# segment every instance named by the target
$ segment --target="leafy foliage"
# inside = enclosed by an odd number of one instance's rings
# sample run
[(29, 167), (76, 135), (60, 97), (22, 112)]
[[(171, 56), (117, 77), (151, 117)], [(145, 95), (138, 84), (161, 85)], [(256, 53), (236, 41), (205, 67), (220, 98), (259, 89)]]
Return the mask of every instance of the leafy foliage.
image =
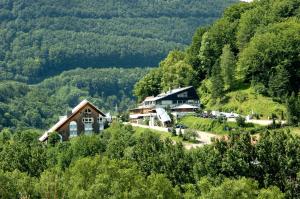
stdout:
[(146, 66), (154, 66), (172, 50), (176, 48), (182, 49), (189, 43), (193, 33), (198, 26), (208, 24), (215, 20), (228, 5), (237, 1), (235, 0), (218, 0), (211, 2), (203, 0), (168, 1), (128, 0), (104, 1), (88, 0), (83, 2), (62, 0), (36, 0), (22, 1), (0, 0), (0, 69), (0, 79), (11, 79), (29, 82), (36, 82), (65, 70), (77, 67), (87, 67), (96, 66), (100, 67), (115, 66), (129, 67)]
[[(38, 143), (35, 132), (29, 132), (16, 133), (5, 142), (0, 150), (1, 155), (0, 164), (0, 181), (1, 197), (19, 198), (21, 197), (40, 198), (84, 198), (107, 197), (154, 198), (158, 196), (162, 198), (232, 198), (236, 197), (241, 198), (295, 198), (299, 197), (299, 175), (300, 161), (298, 156), (300, 147), (300, 139), (287, 131), (265, 132), (256, 144), (252, 144), (252, 138), (249, 133), (237, 134), (232, 134), (226, 139), (216, 140), (213, 144), (189, 151), (184, 149), (181, 143), (173, 143), (168, 139), (162, 139), (157, 135), (147, 131), (138, 134), (132, 127), (115, 123), (101, 134), (90, 136), (81, 136), (73, 139), (69, 142), (59, 143), (55, 145), (46, 145)], [(6, 149), (10, 147), (19, 148), (23, 150), (14, 150), (14, 155)], [(20, 167), (19, 161), (22, 161), (25, 167)], [(3, 167), (3, 165), (10, 165), (10, 167)]]
[(242, 116), (238, 116), (236, 119), (237, 125), (241, 127), (244, 127), (246, 124), (246, 119), (243, 117)]
[(216, 119), (205, 118), (201, 118), (193, 116), (187, 116), (180, 119), (180, 122), (185, 125), (192, 129), (196, 129), (202, 131), (211, 132), (215, 134), (224, 135), (228, 134), (232, 131), (247, 131), (257, 133), (264, 129), (264, 127), (258, 125), (254, 125), (251, 123), (245, 124), (244, 122), (244, 126), (240, 126), (237, 122), (226, 121), (226, 117), (224, 120), (224, 117), (219, 117)]
[(135, 86), (133, 91), (135, 96), (139, 97), (138, 98), (138, 101), (141, 101), (147, 97), (152, 95), (155, 96), (159, 94), (161, 89), (161, 83), (162, 73), (157, 69), (152, 69), (143, 79), (143, 81), (139, 81)]
[[(168, 74), (165, 64), (169, 70), (176, 66), (177, 68), (185, 63), (192, 66), (194, 73), (186, 72), (189, 74), (197, 74), (192, 78), (197, 81), (190, 81), (191, 75), (185, 76), (175, 70), (171, 70), (174, 75), (169, 75), (170, 78), (162, 78), (161, 83), (161, 90), (166, 90), (167, 87), (177, 87), (185, 84), (176, 84), (177, 81), (176, 76), (182, 78), (181, 82), (186, 82), (197, 87), (200, 86), (199, 93), (202, 103), (210, 108), (216, 106), (226, 106), (228, 101), (226, 94), (233, 91), (240, 90), (251, 87), (259, 94), (269, 97), (282, 104), (286, 101), (286, 96), (290, 96), (293, 92), (297, 95), (300, 90), (299, 84), (300, 80), (299, 63), (299, 30), (300, 32), (299, 14), (300, 2), (297, 0), (268, 0), (263, 1), (254, 1), (250, 3), (241, 2), (233, 5), (226, 9), (222, 17), (209, 27), (197, 29), (192, 42), (186, 51), (178, 52), (176, 57), (174, 51), (170, 52), (168, 57), (161, 63), (158, 69), (164, 74)], [(135, 94), (139, 97), (139, 92)], [(267, 113), (271, 115), (272, 111)]]
[(294, 125), (298, 125), (298, 124), (300, 121), (300, 96), (296, 97), (294, 93), (292, 93), (292, 95), (288, 98), (286, 102), (287, 106), (287, 120), (289, 124)]
[[(0, 90), (2, 90), (0, 97), (2, 99), (0, 103), (0, 129), (5, 127), (16, 128), (34, 128), (45, 129), (57, 122), (59, 115), (64, 115), (71, 108), (75, 107), (82, 99), (88, 99), (98, 106), (102, 111), (107, 112), (109, 111), (117, 113), (126, 110), (136, 102), (131, 94), (134, 85), (138, 80), (145, 75), (148, 69), (141, 69), (137, 68), (127, 69), (114, 68), (96, 69), (88, 68), (90, 69), (78, 69), (65, 72), (58, 76), (47, 79), (40, 83), (35, 85), (28, 85), (21, 83), (9, 81), (0, 82)], [(117, 105), (117, 110), (114, 109)]]

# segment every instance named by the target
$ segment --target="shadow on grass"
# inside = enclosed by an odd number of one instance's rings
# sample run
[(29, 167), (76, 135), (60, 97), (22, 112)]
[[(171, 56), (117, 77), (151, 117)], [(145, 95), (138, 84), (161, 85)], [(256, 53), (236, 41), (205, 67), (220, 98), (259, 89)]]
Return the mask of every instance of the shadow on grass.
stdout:
[(242, 90), (245, 90), (250, 88), (251, 87), (250, 83), (245, 83), (241, 81), (237, 81), (235, 85), (230, 91), (231, 92)]

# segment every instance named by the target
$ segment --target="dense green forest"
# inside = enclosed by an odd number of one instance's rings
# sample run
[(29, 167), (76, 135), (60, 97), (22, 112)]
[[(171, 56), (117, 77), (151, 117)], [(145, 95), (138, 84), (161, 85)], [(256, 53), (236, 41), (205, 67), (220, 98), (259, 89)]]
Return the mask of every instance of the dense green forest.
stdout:
[(65, 70), (77, 67), (89, 67), (93, 66), (104, 67), (112, 66), (125, 67), (154, 66), (173, 49), (183, 49), (190, 41), (193, 31), (200, 25), (209, 24), (219, 17), (223, 9), (237, 0), (192, 0), (170, 1), (135, 0), (88, 0), (82, 1), (74, 0), (70, 1), (64, 0), (0, 0), (0, 79), (12, 79), (25, 82), (36, 82)]
[(38, 84), (32, 85), (11, 81), (6, 81), (0, 82), (0, 128), (9, 127), (13, 129), (34, 128), (45, 129), (56, 123), (60, 115), (66, 114), (67, 110), (76, 106), (81, 100), (85, 99), (89, 100), (99, 107), (102, 111), (114, 113), (126, 111), (130, 106), (136, 104), (132, 96), (132, 90), (135, 83), (146, 74), (149, 69), (145, 68), (136, 68), (128, 69), (116, 68), (94, 69), (90, 68), (88, 69), (77, 69), (65, 72), (57, 76), (45, 80)]
[[(213, 140), (212, 144), (186, 151), (182, 143), (147, 130), (138, 130), (131, 126), (115, 122), (102, 132), (90, 136), (82, 135), (61, 143), (58, 133), (52, 133), (49, 137), (47, 144), (37, 141), (42, 132), (30, 128), (45, 129), (57, 121), (58, 117), (86, 97), (105, 112), (110, 111), (117, 105), (119, 111), (124, 111), (135, 102), (131, 95), (132, 89), (139, 101), (146, 96), (182, 86), (195, 85), (205, 108), (227, 107), (229, 103), (238, 105), (250, 98), (260, 106), (280, 106), (281, 119), (287, 119), (288, 124), (299, 125), (300, 121), (300, 44), (300, 0), (258, 0), (251, 3), (238, 3), (226, 9), (222, 17), (210, 26), (198, 28), (190, 45), (186, 48), (196, 25), (210, 23), (230, 1), (196, 0), (166, 1), (118, 0), (106, 1), (88, 0), (84, 1), (0, 0), (0, 198), (8, 199), (21, 198), (71, 198), (85, 199), (110, 198), (232, 199), (287, 199), (300, 198), (300, 137), (291, 133), (288, 126), (283, 130), (261, 128), (261, 134), (250, 133), (244, 128), (237, 128), (225, 137)], [(143, 68), (156, 64), (170, 50), (169, 55), (155, 69)], [(102, 68), (113, 65), (132, 68)]]
[[(275, 106), (280, 107), (280, 104), (287, 104), (287, 113), (282, 115), (283, 108), (275, 109), (277, 117), (284, 115), (281, 119), (288, 118), (290, 123), (297, 124), (300, 120), (300, 77), (300, 59), (299, 55), (300, 49), (300, 0), (261, 0), (250, 3), (238, 3), (226, 9), (221, 19), (217, 20), (214, 24), (206, 28), (200, 27), (194, 35), (192, 43), (185, 51), (176, 50), (169, 53), (168, 57), (160, 63), (159, 67), (154, 69), (135, 85), (135, 95), (141, 100), (148, 95), (155, 95), (164, 90), (181, 86), (194, 85), (198, 90), (202, 103), (208, 108), (224, 108), (230, 100), (232, 105), (227, 111), (238, 111), (242, 113), (249, 114), (237, 106), (252, 97), (255, 109), (255, 103), (259, 104), (263, 96), (272, 98), (276, 102)], [(233, 91), (242, 91), (232, 95)], [(235, 102), (230, 98), (236, 98)]]
[(299, 198), (300, 169), (300, 139), (288, 132), (278, 131), (264, 133), (256, 144), (252, 143), (250, 134), (244, 133), (231, 134), (228, 140), (220, 140), (206, 146), (192, 150), (185, 150), (181, 143), (174, 144), (170, 139), (163, 140), (157, 135), (152, 132), (146, 131), (139, 134), (131, 127), (114, 123), (111, 127), (100, 134), (91, 136), (81, 136), (73, 139), (69, 142), (60, 143), (57, 134), (52, 134), (47, 145), (40, 143), (36, 138), (40, 135), (34, 131), (12, 132), (4, 129), (0, 134), (0, 198), (82, 198), (86, 199), (93, 198), (172, 198), (231, 199), (235, 198), (244, 199), (268, 199)]

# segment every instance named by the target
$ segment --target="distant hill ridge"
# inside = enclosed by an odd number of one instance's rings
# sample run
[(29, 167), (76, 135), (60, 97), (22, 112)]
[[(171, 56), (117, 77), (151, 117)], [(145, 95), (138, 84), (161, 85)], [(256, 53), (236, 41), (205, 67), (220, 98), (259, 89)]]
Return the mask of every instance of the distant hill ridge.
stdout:
[(225, 8), (238, 0), (191, 0), (171, 1), (129, 0), (87, 0), (83, 1), (75, 0), (70, 1), (64, 0), (21, 0), (9, 1), (0, 0), (0, 79), (13, 79), (25, 82), (38, 82), (45, 78), (76, 67), (87, 67), (96, 65), (100, 67), (111, 66), (131, 67), (136, 66), (155, 66), (173, 49), (183, 49), (190, 41), (193, 33), (198, 26), (209, 24), (219, 17)]

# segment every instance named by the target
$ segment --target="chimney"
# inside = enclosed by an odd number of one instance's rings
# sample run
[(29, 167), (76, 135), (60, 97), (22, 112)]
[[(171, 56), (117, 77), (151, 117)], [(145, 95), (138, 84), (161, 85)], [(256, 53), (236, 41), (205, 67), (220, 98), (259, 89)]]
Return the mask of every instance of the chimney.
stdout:
[(67, 109), (66, 114), (67, 118), (68, 117), (72, 114), (72, 110), (71, 109)]

